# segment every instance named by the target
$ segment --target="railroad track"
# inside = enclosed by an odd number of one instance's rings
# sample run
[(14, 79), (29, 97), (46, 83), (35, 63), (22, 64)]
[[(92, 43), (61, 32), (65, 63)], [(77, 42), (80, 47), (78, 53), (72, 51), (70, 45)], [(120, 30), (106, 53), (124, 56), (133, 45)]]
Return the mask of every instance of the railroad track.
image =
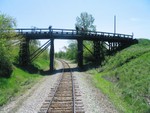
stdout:
[(60, 61), (63, 65), (62, 75), (61, 73), (60, 77), (57, 82), (51, 90), (50, 94), (49, 95), (45, 101), (40, 109), (39, 113), (84, 113), (84, 110), (82, 101), (80, 97), (81, 97), (78, 84), (77, 83), (75, 78), (73, 76), (70, 67), (67, 62), (60, 60)]

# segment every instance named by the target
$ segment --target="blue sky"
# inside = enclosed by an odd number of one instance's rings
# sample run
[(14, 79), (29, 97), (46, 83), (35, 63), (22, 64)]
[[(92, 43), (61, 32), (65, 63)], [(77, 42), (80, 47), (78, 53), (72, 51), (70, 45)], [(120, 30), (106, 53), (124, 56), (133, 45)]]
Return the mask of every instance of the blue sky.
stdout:
[[(117, 27), (116, 31), (119, 33), (130, 34), (134, 33), (134, 38), (149, 38), (150, 40), (150, 0), (0, 0), (0, 11), (13, 17), (16, 18), (17, 22), (17, 27), (20, 28), (30, 28), (33, 26), (35, 26), (39, 28), (48, 28), (49, 25), (52, 25), (53, 28), (74, 28), (75, 23), (76, 21), (76, 17), (79, 16), (81, 12), (87, 12), (90, 14), (92, 14), (95, 19), (94, 23), (96, 26), (97, 31), (111, 32), (115, 31), (113, 29), (113, 20), (115, 14), (117, 19)], [(55, 50), (57, 51), (67, 44), (67, 42), (66, 41), (62, 41), (56, 40), (55, 43)]]

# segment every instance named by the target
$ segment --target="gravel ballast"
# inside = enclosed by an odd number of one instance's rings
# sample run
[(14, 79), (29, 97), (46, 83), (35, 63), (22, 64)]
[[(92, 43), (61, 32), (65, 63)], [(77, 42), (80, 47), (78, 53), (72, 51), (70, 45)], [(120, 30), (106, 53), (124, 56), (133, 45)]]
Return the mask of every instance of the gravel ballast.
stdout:
[[(100, 91), (100, 90), (95, 87), (92, 82), (92, 77), (90, 76), (93, 76), (84, 72), (82, 72), (74, 71), (73, 76), (75, 76), (78, 83), (81, 95), (82, 103), (83, 101), (85, 113), (118, 113), (118, 112), (114, 107), (109, 101), (107, 97), (101, 92)], [(72, 66), (74, 70), (76, 66), (76, 65), (77, 64), (71, 64), (71, 68)]]
[[(50, 76), (46, 76), (28, 91), (22, 96), (19, 97), (3, 107), (4, 108), (0, 108), (0, 113), (37, 113), (47, 97), (50, 92), (51, 88), (53, 88), (54, 84), (57, 80), (60, 74), (61, 73), (57, 73), (55, 74)], [(103, 94), (92, 84), (91, 79), (91, 75), (87, 74), (83, 72), (78, 72), (77, 69), (75, 70), (73, 70), (73, 77), (74, 75), (79, 86), (80, 94), (81, 92), (81, 97), (84, 107), (85, 113), (117, 113), (117, 112), (113, 106), (109, 101), (107, 97)], [(77, 67), (76, 66), (75, 64), (71, 64), (72, 69)], [(57, 64), (59, 64), (59, 68), (58, 68), (59, 70), (61, 66), (62, 67), (60, 63)], [(50, 90), (47, 90), (48, 89)]]
[[(48, 76), (46, 76), (36, 84), (23, 95), (14, 99), (14, 100), (10, 102), (6, 105), (1, 108), (0, 109), (0, 113), (37, 113), (40, 109), (40, 108), (50, 92), (51, 88), (53, 88), (54, 84), (58, 79), (60, 73), (58, 73)], [(57, 69), (60, 69), (62, 66), (60, 62), (58, 62), (59, 65)]]

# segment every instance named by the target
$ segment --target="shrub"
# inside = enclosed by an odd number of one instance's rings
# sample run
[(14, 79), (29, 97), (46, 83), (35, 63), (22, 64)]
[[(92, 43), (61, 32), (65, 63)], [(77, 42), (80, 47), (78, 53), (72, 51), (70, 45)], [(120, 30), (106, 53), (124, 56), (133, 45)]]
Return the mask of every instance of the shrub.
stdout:
[(16, 33), (12, 32), (14, 26), (15, 28), (16, 24), (15, 19), (5, 14), (2, 14), (0, 11), (0, 77), (6, 77), (6, 78), (10, 77), (11, 74), (13, 69), (12, 68), (12, 61), (9, 59), (13, 59), (13, 58), (9, 56), (13, 56), (10, 53), (12, 50), (10, 42), (12, 42), (12, 39), (15, 39), (15, 34)]
[(10, 77), (11, 74), (13, 69), (12, 68), (12, 61), (11, 63), (9, 53), (6, 46), (5, 45), (6, 41), (4, 39), (0, 39), (0, 49), (1, 47), (0, 52), (0, 77), (6, 77), (6, 78)]

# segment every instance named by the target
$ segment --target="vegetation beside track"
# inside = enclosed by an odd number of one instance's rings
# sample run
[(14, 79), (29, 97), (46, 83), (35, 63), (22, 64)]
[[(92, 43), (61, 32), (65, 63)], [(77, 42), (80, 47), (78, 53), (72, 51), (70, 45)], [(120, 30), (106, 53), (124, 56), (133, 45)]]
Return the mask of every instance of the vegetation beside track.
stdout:
[[(0, 31), (1, 29), (0, 36), (0, 106), (1, 106), (9, 101), (14, 96), (22, 94), (42, 77), (39, 73), (41, 69), (47, 69), (49, 66), (49, 56), (47, 51), (44, 51), (39, 57), (39, 58), (34, 61), (30, 66), (26, 68), (19, 66), (19, 56), (20, 44), (19, 44), (22, 40), (23, 37), (16, 35), (16, 33), (12, 31), (16, 24), (15, 19), (5, 14), (1, 14), (0, 12)], [(39, 41), (33, 40), (35, 41), (30, 41), (30, 51), (31, 53), (38, 49), (38, 48), (40, 45)]]
[[(12, 97), (23, 94), (24, 92), (30, 88), (38, 81), (42, 78), (42, 77), (39, 72), (41, 70), (47, 69), (49, 66), (49, 61), (45, 59), (44, 59), (41, 57), (38, 58), (38, 59), (34, 61), (33, 65), (31, 66), (32, 70), (32, 72), (21, 67), (14, 65), (13, 66), (13, 71), (11, 75), (11, 77), (7, 78), (0, 77), (0, 106), (1, 106), (11, 99)], [(36, 69), (36, 71), (33, 70)]]
[(22, 70), (22, 69), (16, 67), (12, 67), (14, 68), (13, 71), (13, 72), (10, 78), (0, 78), (0, 106), (4, 104), (13, 97), (17, 95), (19, 95), (23, 93), (29, 88), (38, 80), (39, 80), (40, 76), (41, 75), (35, 74), (30, 74), (27, 72)]
[(133, 45), (117, 53), (116, 55), (112, 56), (106, 60), (102, 67), (99, 68), (99, 73), (95, 72), (95, 76), (93, 78), (95, 84), (103, 93), (107, 95), (120, 112), (129, 113), (134, 113), (132, 112), (141, 113), (146, 113), (150, 112), (150, 61), (150, 40), (142, 39), (140, 41), (139, 39), (139, 44)]

